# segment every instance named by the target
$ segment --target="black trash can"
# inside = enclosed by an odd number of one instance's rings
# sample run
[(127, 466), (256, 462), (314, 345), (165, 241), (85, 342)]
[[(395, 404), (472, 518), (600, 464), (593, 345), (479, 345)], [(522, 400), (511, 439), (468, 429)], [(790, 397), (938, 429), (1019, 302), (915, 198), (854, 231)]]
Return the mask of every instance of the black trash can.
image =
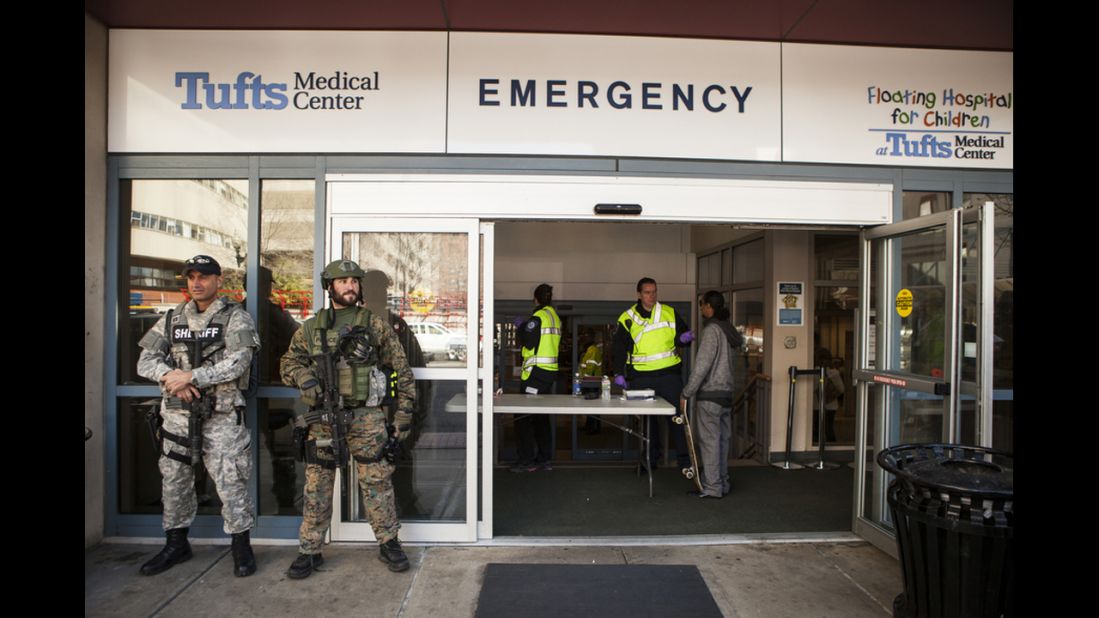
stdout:
[(894, 600), (894, 617), (986, 617), (1013, 616), (1014, 549), (1013, 544), (1013, 458), (1011, 454), (984, 448), (943, 444), (899, 445), (882, 451), (877, 458), (878, 464), (896, 476), (886, 493), (895, 527), (905, 591)]

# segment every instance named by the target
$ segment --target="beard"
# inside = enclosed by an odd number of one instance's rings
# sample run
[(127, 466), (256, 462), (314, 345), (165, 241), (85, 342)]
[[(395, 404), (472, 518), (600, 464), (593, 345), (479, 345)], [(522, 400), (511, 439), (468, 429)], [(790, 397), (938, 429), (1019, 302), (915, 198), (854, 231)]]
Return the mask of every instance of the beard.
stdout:
[(353, 290), (346, 290), (340, 294), (332, 293), (331, 297), (334, 303), (344, 307), (351, 307), (356, 305), (358, 300), (358, 293)]

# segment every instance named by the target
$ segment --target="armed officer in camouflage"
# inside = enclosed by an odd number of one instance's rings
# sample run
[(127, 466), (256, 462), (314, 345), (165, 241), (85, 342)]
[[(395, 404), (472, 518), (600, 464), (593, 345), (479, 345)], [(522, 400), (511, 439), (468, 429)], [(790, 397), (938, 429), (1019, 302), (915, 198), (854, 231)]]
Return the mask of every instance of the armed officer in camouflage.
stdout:
[(143, 575), (155, 575), (193, 557), (187, 536), (197, 511), (193, 465), (201, 461), (213, 479), (221, 501), (225, 532), (231, 534), (235, 576), (248, 576), (255, 572), (256, 564), (248, 536), (255, 523), (255, 506), (247, 488), (252, 469), (250, 434), (244, 422), (245, 399), (241, 391), (247, 388), (252, 356), (260, 346), (253, 320), (238, 302), (216, 295), (222, 283), (221, 267), (211, 256), (199, 255), (185, 261), (183, 273), (191, 300), (167, 312), (139, 342), (141, 350), (137, 367), (138, 374), (162, 385), (163, 396), (160, 412), (161, 426), (155, 432), (161, 447), (159, 466), (162, 476), (163, 527), (168, 538), (164, 548), (140, 568)]
[[(300, 532), (300, 552), (287, 573), (293, 580), (307, 577), (323, 562), (322, 545), (333, 514), (333, 487), (337, 463), (333, 447), (342, 448), (327, 422), (318, 422), (318, 413), (333, 385), (325, 384), (319, 362), (327, 355), (336, 353), (340, 412), (354, 414), (346, 432), (346, 447), (355, 462), (361, 496), (379, 545), (379, 558), (392, 571), (406, 571), (410, 566), (398, 540), (399, 522), (397, 518), (392, 479), (395, 454), (386, 450), (393, 436), (402, 440), (410, 435), (416, 393), (412, 371), (395, 332), (383, 318), (360, 306), (364, 271), (352, 260), (338, 260), (328, 265), (321, 274), (322, 285), (328, 293), (332, 306), (306, 321), (294, 335), (280, 365), (283, 383), (301, 389), (302, 401), (311, 411), (296, 421), (302, 439), (302, 453), (306, 463), (303, 516)], [(388, 422), (385, 407), (396, 407), (392, 424)]]

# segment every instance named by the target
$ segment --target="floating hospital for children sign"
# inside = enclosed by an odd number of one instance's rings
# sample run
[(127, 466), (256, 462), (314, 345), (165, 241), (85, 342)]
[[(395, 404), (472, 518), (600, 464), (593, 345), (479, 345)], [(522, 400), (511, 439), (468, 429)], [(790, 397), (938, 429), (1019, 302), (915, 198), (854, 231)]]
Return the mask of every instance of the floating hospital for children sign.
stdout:
[(1013, 114), (1015, 103), (1011, 53), (873, 48), (790, 44), (783, 46), (784, 160), (909, 166), (1013, 168)]

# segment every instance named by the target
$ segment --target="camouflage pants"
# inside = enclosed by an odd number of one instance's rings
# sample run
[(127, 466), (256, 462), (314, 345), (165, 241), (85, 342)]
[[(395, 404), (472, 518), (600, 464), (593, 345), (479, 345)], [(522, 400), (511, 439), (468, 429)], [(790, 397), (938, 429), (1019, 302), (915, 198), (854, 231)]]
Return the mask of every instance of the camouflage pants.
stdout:
[[(222, 503), (222, 512), (225, 533), (232, 534), (247, 531), (255, 526), (255, 506), (248, 489), (252, 468), (249, 431), (243, 423), (238, 425), (236, 413), (215, 412), (203, 425), (203, 461), (206, 469), (213, 480)], [(163, 525), (165, 530), (191, 526), (197, 512), (194, 471), (191, 465), (182, 463), (162, 455), (158, 461), (162, 479)], [(188, 436), (188, 416), (187, 412), (162, 409), (163, 430), (181, 437)], [(166, 439), (162, 446), (163, 452), (172, 451), (190, 457), (190, 450)]]
[[(348, 445), (352, 461), (356, 466), (362, 505), (368, 516), (378, 543), (382, 544), (397, 537), (400, 526), (396, 513), (392, 476), (395, 466), (384, 460), (372, 462), (380, 453), (387, 439), (384, 413), (378, 408), (357, 409), (348, 432)], [(303, 520), (300, 529), (300, 552), (306, 554), (319, 554), (333, 514), (333, 495), (335, 471), (316, 464), (307, 464), (304, 492)], [(326, 425), (312, 424), (309, 433), (309, 439), (329, 439), (331, 433)], [(318, 449), (318, 458), (332, 459), (333, 455), (329, 449)], [(354, 460), (356, 456), (372, 463), (364, 463)]]

